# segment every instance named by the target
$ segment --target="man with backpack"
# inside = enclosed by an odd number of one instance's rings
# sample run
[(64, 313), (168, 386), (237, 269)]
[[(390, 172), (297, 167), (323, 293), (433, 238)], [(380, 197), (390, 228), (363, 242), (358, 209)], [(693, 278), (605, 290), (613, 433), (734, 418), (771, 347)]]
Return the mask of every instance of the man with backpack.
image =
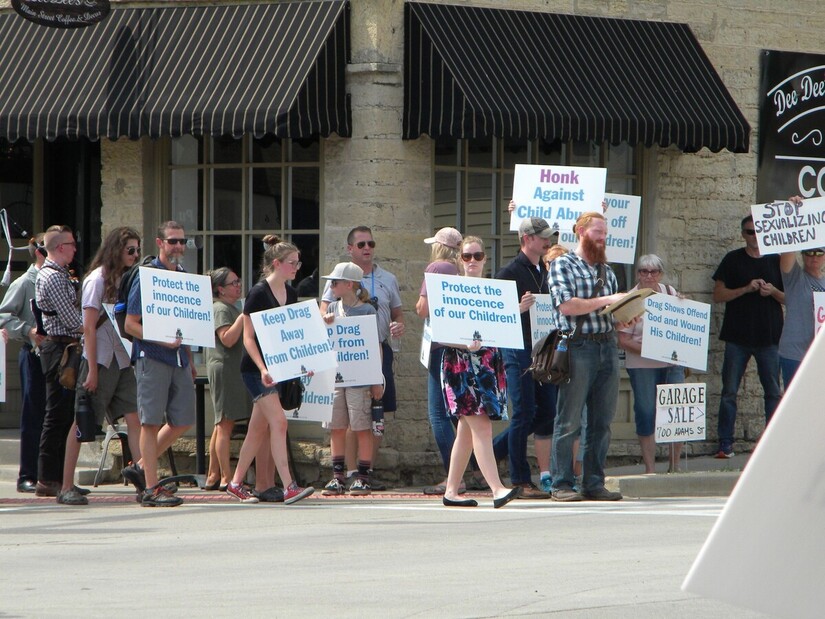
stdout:
[[(157, 456), (195, 423), (195, 400), (194, 381), (197, 372), (190, 347), (183, 344), (180, 336), (172, 343), (155, 342), (144, 339), (140, 277), (134, 277), (128, 297), (125, 322), (125, 332), (133, 337), (132, 359), (137, 383), (137, 401), (141, 427), (140, 449), (142, 456), (142, 465), (135, 463), (123, 469), (124, 477), (136, 485), (143, 506), (175, 507), (183, 501), (158, 484)], [(156, 242), (159, 256), (150, 263), (151, 268), (183, 271), (181, 264), (187, 241), (183, 227), (175, 221), (167, 221), (159, 227)]]

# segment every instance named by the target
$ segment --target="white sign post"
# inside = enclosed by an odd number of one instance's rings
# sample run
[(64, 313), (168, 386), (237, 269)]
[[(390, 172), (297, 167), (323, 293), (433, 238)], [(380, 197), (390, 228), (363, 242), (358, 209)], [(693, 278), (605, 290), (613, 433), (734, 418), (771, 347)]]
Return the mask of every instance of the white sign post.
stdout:
[(657, 385), (655, 436), (655, 443), (666, 443), (701, 440), (705, 440), (706, 432), (706, 383), (685, 383), (676, 384)]
[(328, 339), (326, 328), (315, 300), (306, 301), (249, 314), (263, 354), (263, 359), (273, 379), (278, 382), (304, 375), (308, 372), (317, 372), (336, 367), (336, 356)]
[(468, 344), (480, 339), (484, 346), (517, 349), (524, 349), (516, 285), (514, 281), (465, 277), (425, 273), (433, 341), (445, 344)]
[(531, 346), (534, 347), (539, 340), (554, 330), (552, 318), (553, 309), (552, 302), (552, 298), (550, 294), (534, 294), (535, 302), (529, 309), (531, 337), (532, 341)]
[(366, 316), (340, 317), (336, 316), (333, 323), (326, 325), (328, 338), (337, 356), (338, 369), (335, 375), (336, 387), (349, 387), (382, 384), (382, 368), (376, 318), (375, 314)]
[(806, 250), (825, 247), (825, 198), (806, 199), (800, 206), (783, 200), (767, 204), (752, 205), (751, 209), (760, 253), (764, 255)]
[(706, 371), (710, 324), (711, 305), (658, 293), (645, 298), (645, 306), (644, 329), (641, 356), (645, 358), (691, 368), (701, 371)]
[(516, 205), (511, 215), (510, 230), (517, 231), (522, 220), (531, 217), (537, 217), (547, 220), (549, 224), (557, 229), (569, 230), (582, 212), (597, 210), (601, 212), (601, 204), (605, 195), (606, 169), (590, 167), (569, 167), (552, 165), (530, 165), (516, 164), (514, 173), (513, 200)]
[(209, 276), (199, 275), (141, 266), (139, 270), (143, 331), (144, 339), (152, 341), (171, 343), (181, 336), (183, 344), (194, 346), (214, 347), (215, 336), (211, 282)]
[(335, 387), (335, 379), (336, 369), (332, 368), (318, 372), (311, 376), (305, 375), (301, 377), (305, 389), (300, 409), (285, 412), (287, 419), (320, 422), (327, 422), (331, 420)]

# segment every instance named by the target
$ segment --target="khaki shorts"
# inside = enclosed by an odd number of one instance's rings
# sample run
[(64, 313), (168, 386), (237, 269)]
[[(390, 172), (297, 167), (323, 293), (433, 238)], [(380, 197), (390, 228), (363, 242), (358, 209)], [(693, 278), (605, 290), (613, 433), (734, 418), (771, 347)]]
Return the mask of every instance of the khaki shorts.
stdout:
[(354, 432), (372, 429), (371, 402), (370, 387), (350, 387), (348, 388), (336, 388), (334, 394), (332, 417), (329, 428), (337, 430), (350, 428)]
[(163, 425), (165, 419), (170, 426), (192, 426), (195, 422), (195, 388), (190, 367), (174, 367), (152, 359), (141, 357), (135, 362), (135, 376), (137, 383), (137, 399), (139, 416), (142, 425)]
[(109, 367), (98, 364), (98, 384), (95, 393), (88, 393), (82, 386), (88, 376), (88, 360), (82, 359), (76, 393), (76, 401), (82, 395), (87, 395), (98, 423), (103, 426), (106, 422), (115, 422), (126, 414), (137, 412), (137, 402), (135, 374), (131, 365), (121, 370), (114, 358)]

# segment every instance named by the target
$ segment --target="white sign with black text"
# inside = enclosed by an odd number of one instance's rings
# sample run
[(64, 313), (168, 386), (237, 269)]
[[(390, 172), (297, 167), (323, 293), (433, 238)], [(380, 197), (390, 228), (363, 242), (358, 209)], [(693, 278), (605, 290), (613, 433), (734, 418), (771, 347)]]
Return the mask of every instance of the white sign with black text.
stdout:
[(707, 369), (711, 305), (659, 293), (646, 298), (641, 356), (646, 358), (703, 371)]
[(751, 209), (754, 221), (754, 227), (761, 255), (777, 254), (825, 247), (825, 197), (806, 199), (800, 205), (782, 200), (766, 204), (751, 205)]
[(656, 402), (655, 443), (665, 443), (704, 440), (706, 435), (706, 383), (683, 383), (674, 384), (657, 385)]

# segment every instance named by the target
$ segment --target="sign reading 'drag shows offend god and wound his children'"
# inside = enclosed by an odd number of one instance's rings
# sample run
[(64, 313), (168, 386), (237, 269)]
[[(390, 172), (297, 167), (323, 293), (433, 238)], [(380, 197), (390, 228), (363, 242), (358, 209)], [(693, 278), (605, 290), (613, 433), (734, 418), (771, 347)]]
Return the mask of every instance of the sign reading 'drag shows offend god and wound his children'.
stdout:
[(513, 196), (515, 207), (511, 215), (510, 230), (517, 231), (521, 221), (530, 217), (536, 217), (544, 219), (557, 230), (571, 230), (573, 224), (582, 213), (588, 211), (602, 211), (601, 204), (605, 195), (606, 169), (591, 167), (573, 167), (542, 165), (525, 165), (519, 164), (515, 166)]
[(709, 341), (710, 319), (710, 305), (673, 296), (657, 293), (646, 298), (641, 357), (703, 371), (707, 369), (707, 354)]
[(766, 204), (752, 205), (751, 209), (754, 221), (754, 227), (760, 251), (764, 255), (813, 249), (825, 247), (825, 198), (805, 199), (800, 205), (787, 201), (779, 201)]
[(480, 340), (484, 346), (517, 349), (524, 349), (516, 285), (514, 281), (465, 277), (425, 273), (425, 279), (432, 331), (432, 341), (447, 344), (469, 345), (475, 340)]
[(263, 354), (263, 359), (272, 378), (278, 382), (304, 375), (308, 372), (319, 372), (336, 366), (336, 356), (328, 339), (326, 327), (320, 314), (316, 300), (307, 301), (249, 314)]
[(139, 270), (143, 328), (144, 338), (148, 340), (171, 343), (180, 337), (184, 345), (214, 347), (214, 324), (211, 279), (207, 276), (141, 266)]

